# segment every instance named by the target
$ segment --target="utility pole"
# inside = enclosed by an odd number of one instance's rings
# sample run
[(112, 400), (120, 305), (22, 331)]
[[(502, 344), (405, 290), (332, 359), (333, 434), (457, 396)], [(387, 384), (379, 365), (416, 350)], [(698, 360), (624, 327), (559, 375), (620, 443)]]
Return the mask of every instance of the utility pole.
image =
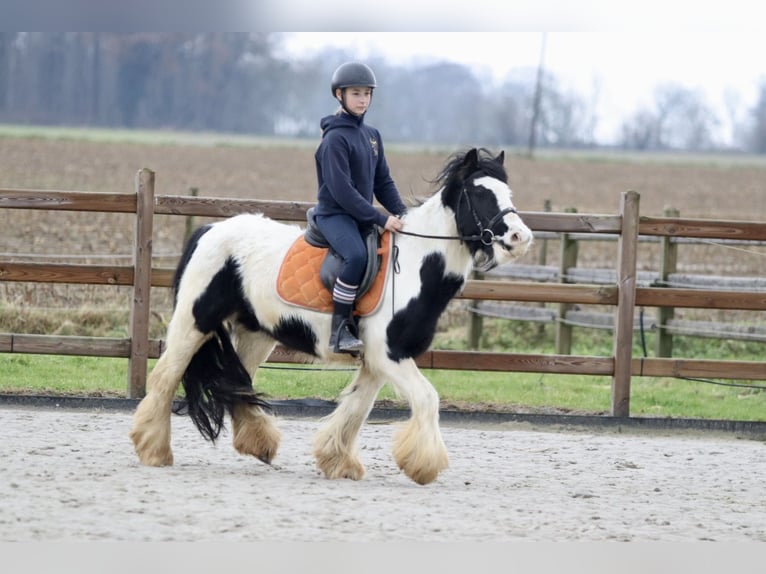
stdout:
[(542, 87), (544, 64), (544, 57), (545, 53), (547, 32), (542, 32), (540, 57), (537, 74), (536, 84), (533, 102), (533, 113), (530, 128), (528, 152), (528, 157), (532, 158), (536, 142), (537, 125), (540, 113), (540, 106), (542, 95)]

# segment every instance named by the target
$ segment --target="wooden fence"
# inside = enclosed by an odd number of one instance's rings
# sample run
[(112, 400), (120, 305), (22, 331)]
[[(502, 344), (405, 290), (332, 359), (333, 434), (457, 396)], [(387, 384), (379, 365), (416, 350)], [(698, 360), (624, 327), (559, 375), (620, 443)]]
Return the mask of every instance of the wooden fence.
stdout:
[[(511, 264), (491, 270), (483, 277), (544, 282), (611, 284), (616, 283), (616, 270), (610, 269), (577, 266), (580, 243), (593, 241), (606, 242), (614, 241), (617, 235), (538, 232), (536, 238), (539, 247), (537, 264)], [(488, 317), (553, 324), (555, 328), (556, 354), (570, 354), (574, 328), (613, 329), (613, 314), (575, 309), (571, 304), (560, 304), (557, 309), (550, 307), (486, 301), (471, 304), (468, 333), (469, 348), (478, 349), (482, 330), (483, 317)], [(658, 263), (656, 271), (637, 271), (637, 287), (679, 287), (689, 289), (710, 289), (759, 292), (766, 293), (766, 276), (741, 276), (679, 273), (677, 266), (679, 245), (710, 244), (709, 240), (673, 236), (639, 236), (639, 242), (658, 244)], [(672, 357), (674, 335), (766, 342), (766, 325), (740, 324), (728, 322), (675, 319), (674, 307), (658, 307), (654, 319), (645, 316), (642, 308), (634, 320), (634, 330), (644, 332), (656, 332), (654, 354), (658, 357)], [(766, 242), (735, 239), (715, 240), (715, 245), (742, 249), (766, 246)], [(559, 240), (559, 265), (546, 265), (549, 240)], [(680, 214), (675, 208), (665, 208), (665, 217), (678, 218)], [(549, 201), (545, 209), (549, 211)]]
[[(461, 299), (606, 305), (615, 307), (612, 355), (607, 357), (428, 350), (416, 360), (421, 368), (611, 376), (611, 415), (618, 417), (629, 417), (631, 376), (702, 377), (754, 380), (766, 380), (766, 361), (722, 361), (673, 358), (634, 358), (632, 354), (634, 309), (637, 305), (655, 307), (766, 310), (766, 293), (687, 289), (668, 287), (641, 287), (637, 286), (636, 259), (639, 234), (647, 236), (722, 239), (766, 240), (766, 223), (639, 216), (639, 193), (628, 191), (621, 196), (619, 213), (608, 215), (567, 213), (525, 212), (521, 215), (534, 232), (617, 234), (618, 254), (613, 285), (559, 284), (485, 279), (467, 281)], [(238, 213), (258, 211), (276, 220), (303, 221), (311, 203), (154, 195), (154, 172), (144, 169), (137, 172), (134, 194), (64, 191), (20, 190), (0, 189), (0, 208), (123, 213), (135, 213), (135, 236), (132, 266), (115, 266), (0, 262), (0, 280), (9, 281), (133, 286), (129, 339), (12, 334), (0, 334), (0, 352), (118, 357), (129, 358), (127, 393), (130, 398), (144, 395), (148, 360), (162, 354), (162, 340), (149, 340), (150, 287), (171, 287), (173, 269), (152, 268), (153, 215), (228, 217)], [(272, 362), (300, 362), (302, 358), (279, 346), (268, 360)]]

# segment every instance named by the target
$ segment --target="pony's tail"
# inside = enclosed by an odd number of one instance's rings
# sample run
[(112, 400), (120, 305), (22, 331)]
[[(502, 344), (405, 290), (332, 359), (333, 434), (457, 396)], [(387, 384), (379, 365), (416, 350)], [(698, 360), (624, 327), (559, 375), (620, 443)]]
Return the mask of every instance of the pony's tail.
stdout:
[(244, 404), (257, 406), (268, 412), (273, 410), (262, 394), (254, 392), (251, 378), (233, 347), (229, 333), (221, 324), (210, 339), (206, 341), (193, 357), (184, 374), (182, 381), (186, 396), (172, 411), (177, 414), (188, 414), (201, 434), (208, 440), (215, 442), (224, 426), (224, 417), (227, 411), (231, 417), (235, 407)]

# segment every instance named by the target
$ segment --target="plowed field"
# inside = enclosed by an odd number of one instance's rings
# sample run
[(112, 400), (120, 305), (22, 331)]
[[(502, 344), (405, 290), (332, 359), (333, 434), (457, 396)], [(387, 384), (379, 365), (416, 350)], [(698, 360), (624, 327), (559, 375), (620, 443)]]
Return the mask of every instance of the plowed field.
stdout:
[[(0, 137), (0, 189), (19, 188), (100, 191), (132, 193), (136, 172), (145, 166), (156, 172), (156, 194), (182, 195), (197, 187), (201, 196), (313, 201), (315, 192), (313, 144), (277, 145), (218, 145), (146, 144), (58, 139)], [(684, 217), (766, 221), (766, 170), (763, 163), (746, 165), (722, 160), (680, 162), (675, 158), (624, 161), (613, 158), (562, 157), (532, 160), (509, 151), (506, 162), (516, 205), (520, 211), (541, 211), (547, 199), (555, 212), (575, 207), (579, 213), (616, 213), (619, 209), (621, 191), (638, 190), (642, 215), (661, 216), (665, 207), (676, 207)], [(37, 261), (115, 263), (132, 253), (133, 220), (130, 215), (0, 209), (0, 251), (2, 258)], [(9, 284), (0, 283), (0, 299), (7, 303), (41, 307), (66, 307), (107, 304), (126, 293), (120, 289), (88, 286)], [(756, 275), (763, 271), (766, 249), (738, 250), (710, 244), (683, 247), (679, 257), (679, 269), (694, 273)], [(387, 155), (395, 179), (406, 201), (432, 193), (431, 182), (451, 152), (458, 150), (414, 151), (388, 146)], [(172, 266), (181, 247), (185, 223), (182, 217), (157, 216), (153, 248), (158, 266)], [(613, 242), (591, 242), (580, 249), (580, 264), (614, 268), (616, 251)], [(639, 269), (657, 269), (657, 250), (650, 245), (639, 256)], [(558, 248), (552, 245), (547, 262), (555, 263)], [(537, 262), (537, 250), (525, 256), (525, 264)]]

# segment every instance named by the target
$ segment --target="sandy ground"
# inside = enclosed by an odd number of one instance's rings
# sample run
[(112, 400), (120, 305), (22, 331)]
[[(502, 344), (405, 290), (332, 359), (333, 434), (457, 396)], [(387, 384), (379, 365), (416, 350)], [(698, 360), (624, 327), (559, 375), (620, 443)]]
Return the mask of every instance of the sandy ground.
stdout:
[(390, 456), (393, 423), (367, 424), (363, 429), (360, 443), (367, 476), (363, 481), (329, 481), (320, 476), (310, 454), (310, 443), (319, 421), (303, 418), (282, 420), (283, 442), (273, 467), (236, 454), (226, 433), (215, 447), (203, 440), (186, 417), (172, 417), (175, 467), (147, 469), (138, 463), (127, 435), (132, 420), (129, 412), (1, 407), (0, 412), (0, 540), (5, 541), (515, 541), (766, 541), (766, 497), (762, 486), (766, 468), (766, 443), (717, 434), (634, 432), (533, 427), (516, 423), (492, 426), (444, 425), (443, 434), (452, 460), (449, 468), (430, 486), (417, 486), (400, 472)]

